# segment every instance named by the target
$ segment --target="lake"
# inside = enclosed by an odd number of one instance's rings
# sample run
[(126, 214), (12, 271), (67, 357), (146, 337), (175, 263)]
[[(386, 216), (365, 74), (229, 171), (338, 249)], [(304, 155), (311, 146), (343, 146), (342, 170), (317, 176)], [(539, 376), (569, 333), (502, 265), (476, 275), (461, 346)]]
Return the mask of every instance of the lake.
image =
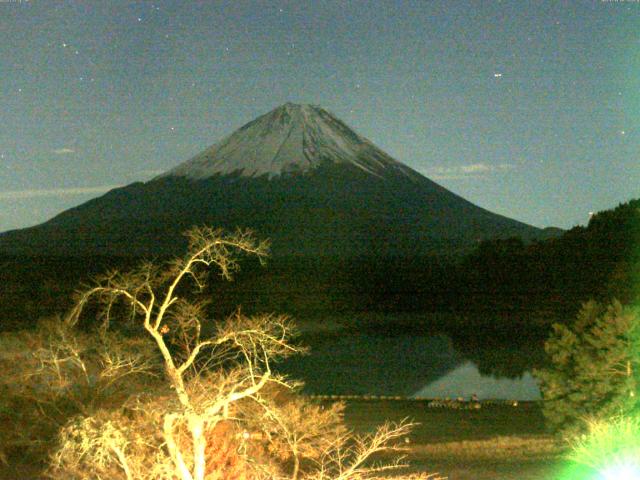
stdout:
[(533, 376), (528, 372), (517, 378), (493, 377), (495, 376), (481, 374), (477, 366), (472, 362), (466, 361), (442, 377), (426, 385), (412, 395), (413, 397), (432, 398), (461, 398), (468, 399), (475, 395), (479, 400), (496, 399), (530, 401), (536, 401), (541, 399), (540, 391)]
[[(483, 399), (540, 400), (540, 393), (533, 377), (526, 371), (508, 378), (493, 374), (481, 373), (475, 362), (460, 352), (448, 336), (441, 334), (432, 335), (408, 334), (386, 334), (339, 329), (334, 331), (305, 336), (304, 343), (311, 347), (311, 354), (290, 358), (279, 369), (291, 377), (304, 380), (306, 393), (314, 394), (359, 395), (400, 395), (408, 397), (469, 397), (474, 394)], [(509, 354), (520, 361), (530, 353), (513, 349)], [(495, 357), (498, 362), (510, 362), (504, 351)], [(485, 358), (493, 352), (478, 352), (478, 356)], [(501, 371), (500, 364), (490, 370)]]

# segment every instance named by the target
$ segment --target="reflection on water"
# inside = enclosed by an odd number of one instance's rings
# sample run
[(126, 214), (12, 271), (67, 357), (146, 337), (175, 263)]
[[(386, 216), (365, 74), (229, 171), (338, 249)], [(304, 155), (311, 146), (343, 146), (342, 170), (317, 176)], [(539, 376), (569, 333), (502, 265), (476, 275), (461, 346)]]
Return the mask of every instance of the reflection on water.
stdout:
[(303, 342), (311, 348), (310, 355), (292, 357), (279, 367), (281, 372), (305, 382), (305, 392), (315, 394), (398, 395), (409, 396), (429, 382), (440, 378), (460, 363), (462, 359), (453, 348), (449, 339), (445, 336), (399, 335), (392, 336), (361, 332), (335, 332), (331, 335), (307, 336)]
[(524, 373), (520, 378), (513, 379), (507, 378), (497, 378), (481, 375), (475, 363), (466, 361), (442, 377), (428, 384), (414, 394), (413, 397), (438, 398), (456, 398), (461, 397), (468, 399), (475, 394), (480, 400), (491, 399), (536, 400), (541, 400), (540, 392), (535, 380), (529, 372)]
[[(314, 394), (377, 395), (391, 395), (437, 397), (469, 397), (474, 393), (481, 399), (538, 400), (540, 395), (534, 380), (529, 373), (519, 375), (532, 367), (526, 366), (507, 378), (495, 374), (505, 369), (503, 365), (518, 365), (528, 358), (532, 357), (531, 353), (511, 345), (501, 346), (491, 343), (486, 354), (474, 348), (473, 355), (463, 354), (446, 335), (407, 334), (384, 334), (360, 331), (335, 331), (330, 334), (306, 335), (303, 342), (312, 349), (309, 355), (292, 357), (279, 366), (279, 370), (293, 378), (305, 381), (305, 392)], [(481, 374), (477, 367), (476, 357), (484, 362)], [(486, 373), (490, 366), (491, 375)]]

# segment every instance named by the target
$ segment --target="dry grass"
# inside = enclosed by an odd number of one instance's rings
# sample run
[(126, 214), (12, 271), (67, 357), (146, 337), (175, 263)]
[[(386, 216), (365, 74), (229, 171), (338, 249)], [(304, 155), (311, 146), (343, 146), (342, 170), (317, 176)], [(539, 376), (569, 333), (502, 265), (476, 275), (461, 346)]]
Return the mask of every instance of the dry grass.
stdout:
[[(465, 432), (465, 440), (452, 440), (448, 434), (445, 438), (438, 438), (437, 435), (417, 436), (413, 435), (407, 453), (412, 472), (437, 472), (451, 480), (540, 480), (557, 478), (554, 473), (561, 462), (562, 451), (551, 437), (541, 434), (528, 434), (525, 430), (522, 435), (499, 435), (485, 438), (485, 431), (496, 429), (495, 425), (482, 422), (474, 432)], [(13, 457), (11, 464), (5, 467), (0, 466), (0, 480), (18, 479), (33, 480), (40, 478), (37, 467), (32, 465), (19, 465)], [(426, 410), (424, 414), (415, 420), (423, 422), (431, 422), (431, 426), (435, 431), (444, 419), (440, 414), (429, 417), (430, 411)], [(446, 422), (452, 427), (465, 421), (464, 411), (446, 417)], [(379, 424), (384, 418), (372, 416), (370, 420), (371, 424)], [(405, 413), (406, 408), (400, 408), (399, 414)], [(531, 429), (535, 429), (536, 425), (531, 425)], [(383, 410), (388, 413), (388, 407)]]
[(408, 417), (419, 424), (411, 434), (408, 455), (411, 471), (437, 472), (451, 480), (536, 480), (555, 479), (564, 462), (562, 447), (545, 431), (539, 405), (526, 403), (515, 408), (508, 406), (491, 406), (472, 411), (437, 409), (428, 409), (423, 401), (353, 401), (347, 402), (346, 417), (347, 425), (359, 431), (366, 431), (381, 419), (395, 419)]
[(471, 462), (494, 461), (513, 463), (529, 462), (541, 459), (549, 459), (559, 456), (562, 451), (561, 446), (551, 437), (544, 437), (532, 436), (530, 437), (498, 437), (487, 439), (443, 442), (418, 445), (413, 445), (410, 449), (410, 456), (435, 460), (450, 460), (454, 459), (461, 463)]
[(426, 469), (439, 472), (450, 480), (528, 480), (555, 479), (561, 467), (563, 451), (551, 437), (500, 437), (478, 440), (453, 441), (415, 445), (411, 447), (409, 458), (415, 471)]

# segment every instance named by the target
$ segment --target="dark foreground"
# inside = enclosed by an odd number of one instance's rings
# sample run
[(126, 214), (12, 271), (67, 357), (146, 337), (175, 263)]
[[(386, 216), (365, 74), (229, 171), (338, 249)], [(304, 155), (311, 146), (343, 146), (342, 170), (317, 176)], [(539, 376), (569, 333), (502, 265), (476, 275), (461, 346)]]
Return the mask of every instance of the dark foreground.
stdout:
[(385, 420), (399, 421), (407, 417), (418, 424), (410, 437), (408, 459), (412, 471), (438, 473), (452, 480), (553, 480), (561, 478), (563, 465), (561, 449), (546, 431), (539, 405), (534, 403), (521, 403), (516, 406), (506, 405), (484, 405), (478, 410), (465, 410), (445, 408), (430, 408), (424, 401), (348, 401), (346, 412), (346, 421), (351, 428), (361, 432), (369, 431)]
[[(437, 473), (452, 480), (553, 480), (561, 478), (562, 461), (560, 448), (545, 431), (539, 405), (532, 403), (521, 403), (516, 406), (501, 404), (485, 404), (479, 409), (467, 410), (429, 407), (428, 402), (405, 400), (349, 400), (345, 415), (348, 426), (361, 433), (369, 432), (385, 421), (400, 421), (407, 418), (419, 424), (414, 428), (407, 444), (411, 471)], [(41, 478), (38, 465), (23, 462), (18, 458), (10, 458), (9, 464), (0, 467), (0, 480), (35, 480)]]

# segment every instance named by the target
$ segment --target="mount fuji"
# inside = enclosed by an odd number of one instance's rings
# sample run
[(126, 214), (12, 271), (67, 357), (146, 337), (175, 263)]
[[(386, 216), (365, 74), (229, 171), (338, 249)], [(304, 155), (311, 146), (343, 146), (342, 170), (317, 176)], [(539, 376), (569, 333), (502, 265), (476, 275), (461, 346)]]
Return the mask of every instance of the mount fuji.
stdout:
[(0, 235), (0, 254), (89, 255), (99, 254), (132, 256), (173, 254), (185, 247), (183, 232), (193, 225), (207, 224), (226, 228), (249, 227), (259, 238), (271, 238), (273, 255), (352, 256), (366, 255), (397, 256), (464, 252), (483, 239), (519, 236), (526, 240), (546, 238), (550, 232), (492, 213), (469, 202), (394, 159), (354, 131), (333, 115), (320, 107), (287, 103), (252, 121), (191, 159), (145, 183), (139, 182), (114, 190), (60, 214), (43, 224), (24, 229), (6, 232)]
[(247, 124), (232, 134), (195, 157), (161, 176), (181, 176), (193, 179), (205, 179), (212, 176), (239, 173), (244, 176), (255, 176), (267, 175), (271, 177), (312, 171), (325, 163), (355, 167), (380, 178), (399, 173), (412, 178), (416, 173), (394, 159), (357, 134), (341, 121), (323, 109), (316, 106), (287, 103)]

